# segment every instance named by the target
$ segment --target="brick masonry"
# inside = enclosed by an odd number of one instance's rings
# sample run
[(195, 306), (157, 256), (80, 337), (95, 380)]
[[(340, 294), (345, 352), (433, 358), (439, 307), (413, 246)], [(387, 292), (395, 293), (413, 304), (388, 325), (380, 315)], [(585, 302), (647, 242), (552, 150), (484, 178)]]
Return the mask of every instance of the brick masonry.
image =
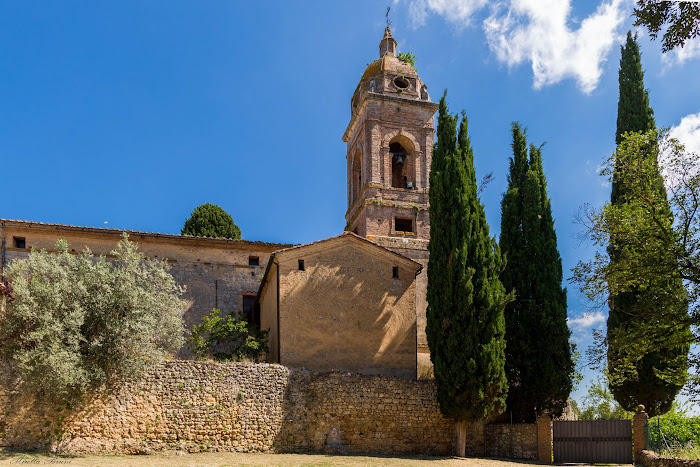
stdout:
[[(427, 246), (430, 235), (429, 208), (429, 175), (434, 139), (434, 114), (439, 105), (430, 100), (426, 85), (411, 66), (396, 57), (395, 42), (388, 27), (380, 43), (380, 57), (368, 65), (351, 99), (351, 118), (342, 139), (346, 144), (348, 210), (346, 214), (346, 229), (419, 262), (424, 268), (423, 273), (417, 277), (415, 308), (417, 320), (416, 345), (416, 364), (418, 378), (432, 377), (432, 364), (429, 357), (426, 335)], [(396, 218), (411, 222), (411, 231), (396, 229)], [(397, 165), (396, 150), (404, 154), (402, 165)], [(395, 180), (396, 170), (401, 172), (399, 178), (406, 181)]]

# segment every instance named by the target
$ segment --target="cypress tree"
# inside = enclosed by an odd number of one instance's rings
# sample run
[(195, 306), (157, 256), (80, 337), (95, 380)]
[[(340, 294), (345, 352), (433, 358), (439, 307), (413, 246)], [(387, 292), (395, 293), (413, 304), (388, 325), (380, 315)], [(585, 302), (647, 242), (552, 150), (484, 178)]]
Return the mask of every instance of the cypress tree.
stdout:
[[(631, 289), (609, 297), (609, 315), (607, 323), (608, 356), (608, 366), (610, 377), (610, 389), (615, 399), (625, 410), (633, 411), (638, 404), (643, 404), (650, 416), (662, 414), (669, 410), (675, 397), (683, 386), (677, 381), (669, 381), (661, 376), (664, 372), (677, 373), (687, 367), (688, 346), (684, 344), (655, 350), (644, 350), (645, 354), (637, 358), (632, 369), (622, 364), (625, 358), (636, 350), (628, 348), (628, 344), (619, 344), (615, 333), (624, 333), (638, 322), (653, 320), (655, 314), (678, 312), (687, 314), (687, 305), (682, 281), (678, 275), (674, 277), (662, 278), (649, 278)], [(619, 77), (619, 96), (616, 141), (619, 146), (627, 132), (644, 132), (655, 129), (653, 111), (649, 104), (648, 92), (644, 88), (640, 54), (636, 37), (628, 32), (626, 44), (621, 49)], [(619, 177), (621, 159), (616, 158), (612, 184), (611, 205), (622, 206), (633, 194), (631, 190), (632, 183)], [(663, 200), (657, 208), (667, 216), (672, 217), (662, 178), (659, 174), (654, 185), (660, 194), (659, 199)], [(624, 260), (625, 244), (618, 242), (608, 247), (611, 263)], [(682, 328), (672, 332), (687, 333), (688, 329)], [(655, 151), (650, 151), (649, 157), (654, 157)]]
[(643, 84), (643, 73), (641, 65), (641, 57), (638, 44), (636, 40), (636, 36), (632, 36), (631, 31), (628, 32), (625, 46), (621, 47), (621, 55), (619, 75), (619, 96), (616, 135), (616, 144), (620, 144), (626, 132), (645, 132), (656, 128), (655, 123), (653, 109), (650, 107), (648, 93)]
[(569, 341), (570, 333), (567, 324), (567, 305), (566, 290), (562, 288), (562, 265), (558, 250), (550, 201), (547, 196), (546, 183), (541, 161), (541, 150), (532, 144), (529, 149), (529, 159), (526, 139), (518, 123), (512, 125), (513, 157), (510, 162), (509, 185), (502, 202), (500, 249), (508, 261), (500, 277), (507, 290), (515, 289), (515, 300), (507, 305), (505, 311), (506, 335), (506, 370), (509, 388), (507, 406), (516, 421), (532, 421), (545, 410), (558, 416), (562, 413), (572, 388), (575, 369)]
[(427, 327), (426, 331), (437, 385), (437, 397), (443, 414), (455, 420), (458, 429), (457, 455), (465, 455), (466, 421), (484, 420), (489, 414), (500, 413), (504, 410), (507, 387), (505, 373), (504, 307), (509, 298), (499, 278), (502, 267), (501, 255), (496, 240), (490, 237), (483, 206), (478, 197), (472, 150), (467, 133), (467, 120), (464, 114), (457, 134), (458, 116), (449, 115), (444, 95), (440, 101), (437, 133), (438, 139), (433, 154), (430, 176), (430, 202), (431, 239), (429, 245)]

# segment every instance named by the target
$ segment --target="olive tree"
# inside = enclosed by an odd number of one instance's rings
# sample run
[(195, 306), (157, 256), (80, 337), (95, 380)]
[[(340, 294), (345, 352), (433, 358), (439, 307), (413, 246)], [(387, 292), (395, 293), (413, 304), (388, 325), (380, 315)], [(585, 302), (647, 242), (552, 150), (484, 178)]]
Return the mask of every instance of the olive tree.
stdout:
[(179, 297), (184, 290), (174, 280), (165, 261), (146, 258), (125, 234), (112, 253), (113, 259), (94, 256), (87, 248), (78, 255), (69, 253), (68, 242), (59, 239), (52, 252), (32, 250), (27, 258), (14, 260), (8, 266), (7, 275), (13, 289), (0, 320), (0, 357), (9, 362), (30, 391), (59, 398), (70, 397), (98, 387), (138, 377), (149, 367), (180, 348), (183, 343), (183, 314), (185, 302)]

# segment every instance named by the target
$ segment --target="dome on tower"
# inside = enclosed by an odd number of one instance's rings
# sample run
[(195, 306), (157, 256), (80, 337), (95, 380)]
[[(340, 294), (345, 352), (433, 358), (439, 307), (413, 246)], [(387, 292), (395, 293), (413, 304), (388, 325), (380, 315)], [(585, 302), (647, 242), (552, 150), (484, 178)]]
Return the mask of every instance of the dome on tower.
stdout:
[(427, 87), (421, 80), (416, 71), (410, 64), (399, 59), (396, 55), (396, 43), (388, 26), (379, 45), (380, 57), (368, 65), (354, 93), (351, 103), (351, 112), (353, 116), (362, 102), (369, 94), (380, 94), (388, 96), (394, 96), (401, 99), (420, 100), (430, 102), (430, 98), (427, 91)]

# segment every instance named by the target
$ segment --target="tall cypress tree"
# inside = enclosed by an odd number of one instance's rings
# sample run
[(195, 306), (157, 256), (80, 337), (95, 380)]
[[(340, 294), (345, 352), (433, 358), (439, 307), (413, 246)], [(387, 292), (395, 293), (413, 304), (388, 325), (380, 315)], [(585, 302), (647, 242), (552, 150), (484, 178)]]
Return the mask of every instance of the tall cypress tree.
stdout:
[(463, 456), (465, 449), (466, 422), (486, 419), (486, 415), (503, 412), (507, 387), (505, 373), (504, 307), (509, 298), (499, 278), (503, 266), (497, 242), (490, 236), (483, 207), (478, 197), (472, 150), (467, 133), (467, 120), (464, 114), (457, 134), (458, 116), (449, 115), (444, 95), (440, 101), (437, 133), (438, 139), (433, 155), (430, 176), (430, 202), (431, 239), (429, 245), (427, 326), (426, 330), (437, 386), (437, 397), (443, 414), (455, 420), (458, 428), (457, 453)]
[[(609, 297), (609, 315), (607, 323), (608, 351), (608, 361), (610, 377), (610, 389), (617, 402), (627, 410), (632, 411), (639, 404), (643, 404), (651, 416), (665, 413), (669, 410), (675, 397), (683, 386), (676, 381), (670, 382), (661, 377), (661, 373), (676, 370), (683, 371), (682, 365), (687, 365), (687, 357), (688, 345), (681, 345), (661, 350), (648, 351), (637, 360), (631, 372), (626, 366), (622, 372), (620, 363), (625, 356), (634, 351), (620, 346), (615, 338), (616, 333), (623, 333), (640, 320), (652, 320), (655, 314), (675, 312), (688, 313), (682, 281), (679, 276), (667, 278), (650, 278), (627, 291)], [(616, 143), (620, 145), (626, 132), (644, 132), (655, 129), (653, 111), (649, 104), (648, 92), (644, 88), (640, 52), (635, 36), (628, 32), (626, 44), (622, 47), (619, 74), (619, 98), (616, 137)], [(630, 184), (619, 176), (620, 170), (615, 169), (613, 175), (611, 201), (612, 206), (622, 206), (632, 194)], [(625, 250), (625, 245), (619, 242), (608, 247), (611, 263), (622, 261)], [(661, 200), (667, 200), (662, 177), (658, 175), (655, 186), (659, 191)], [(670, 207), (666, 201), (656, 208), (672, 217)], [(686, 328), (675, 332), (689, 332)], [(648, 157), (655, 157), (653, 150)], [(616, 159), (616, 168), (620, 160)]]
[(502, 201), (500, 248), (508, 261), (500, 278), (507, 290), (515, 289), (515, 300), (507, 305), (505, 311), (506, 333), (506, 370), (509, 388), (507, 407), (517, 421), (531, 421), (545, 410), (557, 415), (562, 413), (573, 385), (574, 366), (569, 340), (570, 332), (567, 326), (567, 305), (566, 290), (562, 288), (562, 265), (558, 250), (550, 201), (547, 196), (546, 183), (541, 161), (541, 151), (532, 144), (529, 149), (529, 161), (526, 139), (518, 123), (512, 125), (513, 157), (510, 162), (509, 185)]

